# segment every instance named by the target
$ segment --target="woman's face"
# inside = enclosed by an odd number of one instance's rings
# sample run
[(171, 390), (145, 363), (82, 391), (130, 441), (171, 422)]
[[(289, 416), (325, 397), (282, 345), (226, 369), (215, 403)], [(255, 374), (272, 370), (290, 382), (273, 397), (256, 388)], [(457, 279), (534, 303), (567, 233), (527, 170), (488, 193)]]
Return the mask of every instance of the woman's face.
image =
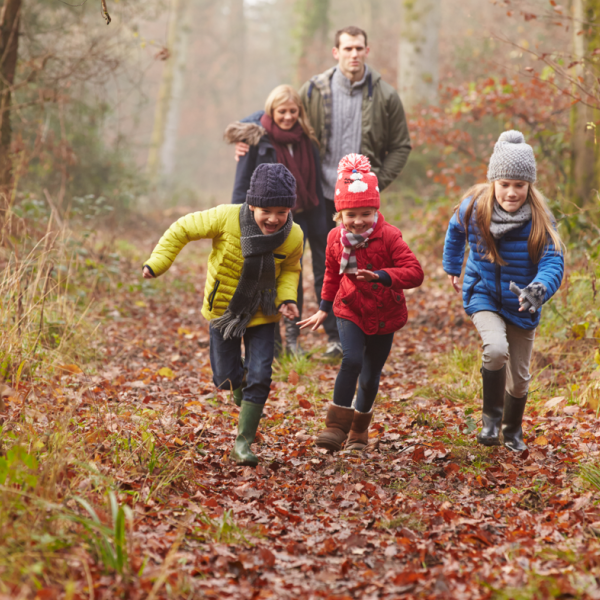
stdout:
[(356, 234), (362, 234), (372, 227), (377, 213), (377, 209), (369, 207), (362, 207), (354, 209), (344, 209), (341, 211), (342, 215), (342, 223), (347, 230)]
[(283, 130), (289, 130), (297, 123), (299, 116), (299, 108), (297, 104), (291, 100), (280, 104), (273, 110), (273, 120), (278, 127)]
[(505, 211), (511, 213), (517, 211), (526, 202), (529, 189), (529, 183), (525, 181), (506, 179), (502, 179), (494, 182), (495, 196), (498, 203)]

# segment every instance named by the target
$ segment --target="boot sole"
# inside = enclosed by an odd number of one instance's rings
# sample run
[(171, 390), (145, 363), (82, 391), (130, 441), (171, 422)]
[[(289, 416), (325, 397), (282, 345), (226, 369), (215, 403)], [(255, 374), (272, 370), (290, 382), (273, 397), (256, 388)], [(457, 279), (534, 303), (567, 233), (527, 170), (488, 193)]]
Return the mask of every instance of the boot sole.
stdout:
[(499, 446), (502, 445), (499, 439), (500, 438), (483, 438), (477, 437), (477, 441), (478, 443), (487, 447)]
[(356, 450), (361, 451), (366, 449), (367, 448), (367, 444), (357, 443), (355, 443), (350, 445), (346, 445), (345, 450)]
[(320, 448), (323, 448), (332, 451), (340, 451), (342, 447), (342, 445), (338, 443), (327, 440), (317, 440), (316, 442), (315, 440), (315, 445)]
[(518, 449), (516, 449), (506, 444), (504, 444), (504, 447), (508, 449), (512, 452), (516, 454), (516, 453), (520, 453), (523, 452), (529, 448), (526, 446), (522, 448)]

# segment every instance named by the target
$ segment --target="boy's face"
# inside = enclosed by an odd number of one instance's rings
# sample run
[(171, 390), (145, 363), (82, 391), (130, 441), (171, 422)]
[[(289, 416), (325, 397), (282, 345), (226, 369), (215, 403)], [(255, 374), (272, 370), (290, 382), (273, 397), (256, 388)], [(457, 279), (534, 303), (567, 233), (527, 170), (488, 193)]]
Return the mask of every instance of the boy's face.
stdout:
[(372, 227), (378, 209), (369, 207), (361, 207), (354, 209), (344, 209), (341, 211), (342, 215), (342, 223), (347, 230), (356, 234), (360, 234), (365, 232)]
[(264, 235), (269, 235), (277, 232), (284, 226), (287, 221), (289, 213), (291, 209), (287, 207), (267, 207), (265, 208), (249, 205), (250, 210), (254, 213), (255, 221)]

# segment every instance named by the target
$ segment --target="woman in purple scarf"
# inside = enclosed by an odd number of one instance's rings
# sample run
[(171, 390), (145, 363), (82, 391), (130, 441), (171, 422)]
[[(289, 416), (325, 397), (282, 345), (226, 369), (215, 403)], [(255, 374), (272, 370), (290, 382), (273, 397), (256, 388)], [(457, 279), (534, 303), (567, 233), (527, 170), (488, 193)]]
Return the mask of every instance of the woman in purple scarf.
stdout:
[[(322, 188), (318, 142), (304, 110), (299, 94), (290, 85), (279, 85), (268, 95), (264, 111), (255, 113), (243, 121), (230, 124), (225, 131), (225, 140), (231, 143), (244, 142), (250, 145), (249, 153), (239, 159), (232, 198), (233, 203), (244, 203), (252, 174), (258, 165), (264, 163), (280, 163), (285, 165), (297, 180), (297, 202), (293, 212), (294, 220), (300, 225), (311, 248), (316, 295), (319, 303), (325, 268), (325, 253), (327, 234), (334, 224), (327, 222)], [(293, 353), (303, 352), (298, 342), (299, 330), (295, 321), (285, 320), (286, 351)], [(324, 325), (329, 336), (337, 337), (336, 322), (332, 319)], [(301, 316), (303, 297), (301, 276), (298, 293), (298, 308)], [(281, 349), (282, 343), (280, 334), (276, 331), (276, 356)]]

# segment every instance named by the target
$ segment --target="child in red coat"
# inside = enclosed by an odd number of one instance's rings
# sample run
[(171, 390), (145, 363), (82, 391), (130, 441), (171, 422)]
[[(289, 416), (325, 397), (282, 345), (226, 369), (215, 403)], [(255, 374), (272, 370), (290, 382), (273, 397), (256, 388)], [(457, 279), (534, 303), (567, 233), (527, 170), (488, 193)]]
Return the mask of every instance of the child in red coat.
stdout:
[(397, 228), (387, 223), (379, 210), (380, 200), (377, 176), (371, 172), (369, 160), (362, 155), (351, 154), (340, 160), (335, 194), (336, 218), (341, 224), (329, 233), (326, 254), (326, 267), (320, 310), (311, 317), (299, 323), (301, 328), (312, 327), (314, 331), (321, 325), (332, 308), (336, 317), (343, 351), (342, 365), (335, 384), (333, 402), (328, 409), (325, 428), (317, 438), (316, 445), (333, 451), (340, 450), (347, 439), (346, 449), (364, 450), (368, 442), (368, 430), (372, 417), (372, 408), (378, 390), (381, 373), (391, 349), (394, 332), (404, 326), (407, 320), (407, 312), (403, 290), (420, 286), (423, 280), (422, 268)]

